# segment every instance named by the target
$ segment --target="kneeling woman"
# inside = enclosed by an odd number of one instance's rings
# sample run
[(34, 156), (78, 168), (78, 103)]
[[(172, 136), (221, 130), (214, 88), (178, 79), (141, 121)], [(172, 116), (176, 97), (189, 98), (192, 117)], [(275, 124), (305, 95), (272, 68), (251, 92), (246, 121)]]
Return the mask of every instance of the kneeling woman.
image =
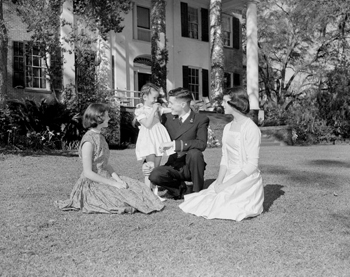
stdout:
[(249, 111), (249, 101), (246, 92), (241, 88), (230, 88), (224, 94), (223, 103), (226, 114), (232, 114), (235, 119), (226, 125), (223, 132), (222, 145), (222, 155), (219, 173), (217, 179), (211, 184), (209, 188), (197, 193), (193, 193), (185, 196), (185, 201), (179, 206), (184, 212), (189, 213), (209, 219), (229, 219), (238, 221), (261, 214), (263, 210), (264, 193), (261, 175), (258, 168), (258, 164), (261, 136), (260, 130), (252, 120), (246, 115)]

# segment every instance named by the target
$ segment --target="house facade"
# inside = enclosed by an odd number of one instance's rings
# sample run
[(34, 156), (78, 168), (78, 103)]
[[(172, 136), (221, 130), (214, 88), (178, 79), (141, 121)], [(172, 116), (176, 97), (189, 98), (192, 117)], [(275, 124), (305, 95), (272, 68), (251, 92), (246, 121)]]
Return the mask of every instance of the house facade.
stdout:
[[(210, 0), (166, 0), (166, 40), (168, 53), (167, 76), (167, 91), (180, 86), (191, 90), (196, 100), (207, 100), (210, 94), (210, 69), (211, 65), (210, 40)], [(133, 3), (132, 9), (125, 17), (124, 23), (125, 27), (121, 33), (110, 32), (108, 39), (105, 43), (104, 54), (108, 61), (109, 74), (108, 81), (108, 88), (114, 90), (121, 95), (130, 96), (129, 105), (134, 106), (137, 102), (137, 91), (149, 80), (151, 73), (151, 27), (150, 22), (151, 0), (138, 0)], [(256, 21), (256, 3), (246, 0), (222, 0), (222, 29), (224, 45), (224, 57), (225, 86), (229, 87), (241, 85), (243, 80), (242, 26), (242, 10), (247, 7), (247, 86), (251, 101), (258, 103), (258, 93)], [(8, 99), (31, 97), (36, 99), (45, 98), (49, 100), (54, 99), (53, 89), (46, 79), (44, 64), (34, 47), (29, 50), (25, 43), (31, 39), (26, 27), (14, 11), (15, 7), (9, 0), (3, 3), (5, 21), (8, 26), (9, 41), (8, 62)], [(76, 74), (74, 53), (67, 51), (63, 53), (64, 59), (62, 79), (61, 85), (65, 86), (76, 83)], [(66, 0), (63, 5), (61, 18), (73, 25), (78, 21), (74, 18), (72, 0)], [(61, 27), (60, 33), (62, 44), (68, 50), (75, 46), (68, 45), (63, 38), (71, 31), (70, 26)]]
[[(209, 96), (211, 59), (209, 36), (209, 1), (192, 0), (187, 2), (182, 2), (178, 0), (168, 0), (166, 4), (166, 34), (168, 54), (167, 75), (167, 90), (181, 86), (191, 90), (196, 101)], [(114, 89), (138, 91), (151, 76), (151, 29), (150, 22), (151, 0), (140, 0), (133, 3), (133, 10), (125, 17), (125, 27), (122, 33), (111, 34), (110, 38), (112, 58), (116, 66), (114, 73)], [(242, 16), (237, 13), (223, 13), (223, 22), (225, 65), (225, 74), (226, 86), (240, 85), (242, 81), (242, 66), (241, 27)]]

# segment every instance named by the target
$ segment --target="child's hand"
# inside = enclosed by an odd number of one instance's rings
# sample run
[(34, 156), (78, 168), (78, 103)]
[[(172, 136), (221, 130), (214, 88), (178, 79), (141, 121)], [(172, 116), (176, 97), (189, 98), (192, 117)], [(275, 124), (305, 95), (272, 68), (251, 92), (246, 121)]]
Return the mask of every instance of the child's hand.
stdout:
[(153, 106), (153, 111), (157, 111), (159, 109), (160, 105), (159, 103), (154, 103)]

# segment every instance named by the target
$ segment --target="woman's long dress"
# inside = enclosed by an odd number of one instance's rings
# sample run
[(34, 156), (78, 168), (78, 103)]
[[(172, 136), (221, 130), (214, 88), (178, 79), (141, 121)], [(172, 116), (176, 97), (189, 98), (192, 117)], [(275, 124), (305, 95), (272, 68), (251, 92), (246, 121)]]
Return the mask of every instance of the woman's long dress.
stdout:
[[(253, 217), (262, 213), (263, 209), (264, 194), (262, 180), (259, 170), (257, 168), (254, 172), (239, 182), (232, 184), (222, 191), (216, 194), (213, 186), (199, 192), (185, 195), (185, 200), (179, 207), (185, 212), (204, 217), (208, 219), (228, 219), (240, 221), (248, 217)], [(256, 125), (249, 119), (243, 123), (240, 132), (234, 132), (230, 130), (232, 122), (225, 126), (223, 134), (223, 146), (222, 150), (223, 154), (221, 164), (227, 165), (227, 171), (223, 182), (225, 182), (242, 170), (249, 160), (249, 155), (258, 155), (260, 144), (260, 131)], [(249, 136), (254, 138), (251, 140), (247, 139)], [(252, 140), (254, 145), (249, 144)]]
[[(149, 188), (139, 181), (127, 177), (121, 176), (121, 179), (125, 181), (129, 187), (128, 189), (121, 189), (108, 185), (94, 182), (84, 176), (83, 172), (75, 185), (68, 200), (56, 202), (57, 206), (62, 210), (66, 211), (71, 210), (81, 210), (85, 213), (133, 213), (137, 211), (148, 214), (154, 211), (160, 211), (165, 205), (152, 192)], [(93, 146), (93, 157), (92, 170), (96, 173), (107, 178), (112, 178), (107, 169), (109, 154), (109, 150), (108, 145), (103, 135), (89, 130), (84, 136), (80, 144), (79, 155), (81, 158), (81, 147), (86, 142), (90, 142)]]

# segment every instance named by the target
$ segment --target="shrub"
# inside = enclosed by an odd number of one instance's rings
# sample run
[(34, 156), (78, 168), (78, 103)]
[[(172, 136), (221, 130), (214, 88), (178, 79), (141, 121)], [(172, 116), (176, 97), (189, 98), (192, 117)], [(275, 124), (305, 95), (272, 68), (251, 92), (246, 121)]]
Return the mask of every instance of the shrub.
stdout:
[(328, 142), (336, 139), (336, 137), (333, 133), (333, 128), (327, 125), (326, 121), (320, 117), (318, 107), (315, 99), (306, 98), (296, 102), (292, 105), (288, 111), (287, 119), (286, 117), (285, 121), (292, 129), (292, 136), (295, 143), (307, 144), (318, 143), (322, 141), (326, 141)]
[(47, 104), (45, 100), (37, 104), (34, 100), (26, 99), (24, 100), (14, 100), (8, 101), (4, 109), (1, 110), (0, 117), (1, 126), (0, 135), (2, 143), (13, 145), (20, 148), (30, 148), (35, 150), (44, 149), (62, 149), (62, 141), (68, 143), (80, 140), (82, 131), (79, 115), (75, 114), (64, 105), (59, 103)]

